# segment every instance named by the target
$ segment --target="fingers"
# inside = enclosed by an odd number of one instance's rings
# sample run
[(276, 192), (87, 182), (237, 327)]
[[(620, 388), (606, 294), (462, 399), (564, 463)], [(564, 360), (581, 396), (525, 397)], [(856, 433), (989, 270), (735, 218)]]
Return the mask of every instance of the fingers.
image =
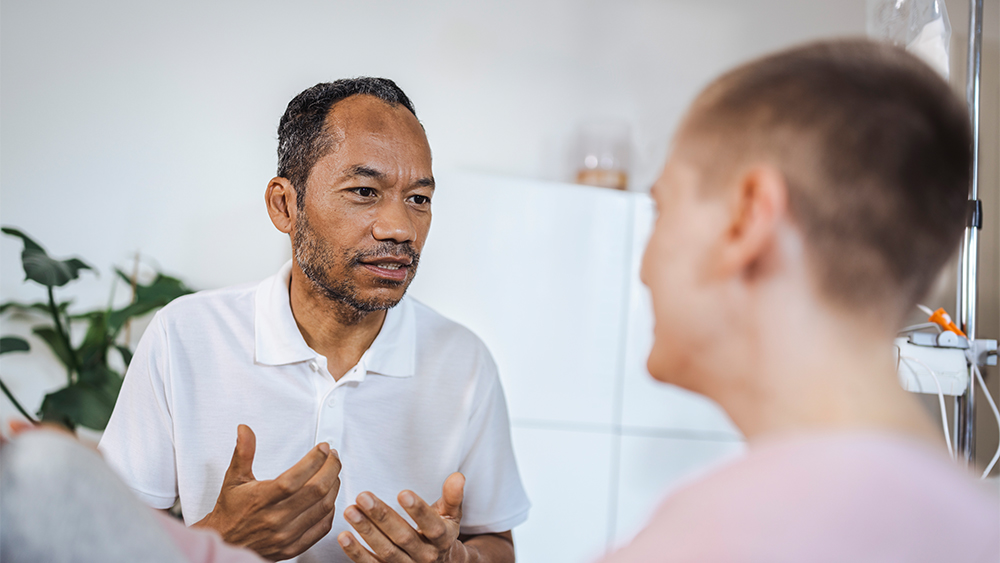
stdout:
[(424, 561), (437, 559), (438, 549), (429, 543), (397, 512), (369, 492), (365, 492), (357, 497), (358, 504), (350, 506), (345, 510), (344, 517), (364, 539), (380, 559), (389, 562), (415, 560)]
[(290, 528), (300, 534), (304, 534), (326, 521), (332, 522), (335, 514), (336, 502), (340, 489), (339, 471), (340, 467), (339, 460), (336, 456), (330, 455), (324, 467), (296, 494), (276, 506), (298, 514), (290, 524)]
[(339, 456), (324, 442), (311, 449), (308, 453), (293, 466), (281, 474), (273, 481), (275, 500), (290, 497), (297, 494), (303, 487), (315, 477), (319, 476), (322, 482), (313, 483), (313, 493), (304, 495), (303, 498), (297, 500), (307, 506), (325, 496), (326, 490), (318, 492), (314, 489), (328, 488), (330, 484), (338, 478), (340, 467)]
[(231, 462), (225, 476), (225, 481), (235, 480), (241, 483), (254, 480), (252, 469), (256, 443), (255, 435), (248, 425), (239, 424), (237, 430), (237, 439), (236, 444)]
[[(313, 488), (314, 492), (313, 496), (318, 499), (326, 496), (328, 492), (332, 490), (335, 498), (336, 494), (339, 490), (340, 482), (339, 476), (342, 466), (338, 452), (327, 448), (328, 452), (327, 457), (320, 469), (309, 480), (304, 487), (307, 491)], [(320, 444), (319, 447), (322, 451), (327, 444)]]
[(338, 536), (338, 542), (346, 555), (355, 563), (381, 563), (376, 557), (363, 547), (361, 543), (349, 532), (345, 531)]
[(430, 506), (422, 499), (411, 491), (403, 491), (398, 496), (399, 503), (413, 519), (417, 526), (421, 535), (425, 537), (432, 545), (439, 549), (446, 549), (458, 534), (457, 527), (454, 523), (450, 526), (442, 517), (436, 508)]
[(464, 496), (464, 490), (465, 478), (463, 474), (459, 472), (455, 472), (448, 477), (443, 484), (441, 502), (439, 506), (441, 510), (441, 516), (453, 518), (457, 520), (461, 520), (462, 510), (462, 504)]
[(308, 527), (305, 531), (297, 533), (297, 538), (289, 551), (296, 553), (303, 552), (324, 537), (330, 532), (336, 512), (335, 503), (338, 490), (332, 490), (328, 496), (308, 509), (293, 521), (292, 526), (298, 530)]

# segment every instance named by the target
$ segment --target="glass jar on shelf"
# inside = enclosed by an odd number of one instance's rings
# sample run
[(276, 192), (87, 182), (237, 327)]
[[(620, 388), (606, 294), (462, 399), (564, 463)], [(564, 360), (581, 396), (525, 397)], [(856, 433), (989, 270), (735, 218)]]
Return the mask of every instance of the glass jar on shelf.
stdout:
[(594, 119), (582, 123), (578, 130), (576, 148), (573, 160), (575, 168), (575, 182), (581, 184), (623, 190), (627, 189), (628, 184), (631, 141), (629, 124), (625, 120), (615, 119)]

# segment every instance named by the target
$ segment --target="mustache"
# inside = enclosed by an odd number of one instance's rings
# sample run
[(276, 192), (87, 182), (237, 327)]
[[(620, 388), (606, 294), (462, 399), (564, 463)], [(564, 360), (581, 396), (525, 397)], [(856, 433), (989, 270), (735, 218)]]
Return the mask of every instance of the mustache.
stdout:
[(409, 243), (399, 243), (388, 241), (384, 241), (377, 244), (374, 248), (361, 252), (356, 253), (351, 260), (351, 265), (360, 265), (362, 261), (367, 260), (388, 257), (397, 257), (401, 255), (405, 255), (410, 258), (411, 262), (410, 267), (415, 269), (420, 259), (420, 253)]

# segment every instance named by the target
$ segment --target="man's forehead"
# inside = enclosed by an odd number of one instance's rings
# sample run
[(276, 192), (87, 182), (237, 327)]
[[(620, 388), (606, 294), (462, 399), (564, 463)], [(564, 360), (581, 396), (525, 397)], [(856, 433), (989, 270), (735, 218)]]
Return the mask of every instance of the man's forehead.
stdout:
[(415, 116), (404, 106), (400, 104), (393, 105), (377, 97), (363, 94), (357, 94), (338, 101), (332, 106), (325, 119), (324, 125), (328, 132), (332, 133), (353, 130), (384, 131), (394, 129), (406, 130), (423, 133), (423, 130)]
[(421, 160), (430, 159), (430, 149), (424, 130), (413, 114), (402, 105), (394, 106), (376, 97), (367, 95), (355, 95), (342, 100), (333, 106), (325, 119), (324, 130), (329, 140), (327, 156), (337, 154), (354, 165), (375, 156)]

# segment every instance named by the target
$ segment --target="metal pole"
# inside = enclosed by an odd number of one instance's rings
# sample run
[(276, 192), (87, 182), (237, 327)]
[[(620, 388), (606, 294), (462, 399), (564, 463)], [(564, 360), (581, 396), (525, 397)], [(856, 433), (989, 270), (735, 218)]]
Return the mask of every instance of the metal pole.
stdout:
[[(966, 94), (973, 135), (970, 195), (970, 208), (978, 211), (971, 214), (976, 220), (967, 225), (962, 245), (957, 298), (958, 323), (971, 341), (975, 339), (977, 298), (978, 233), (981, 219), (978, 215), (979, 126), (982, 26), (983, 0), (970, 0), (969, 38)], [(974, 383), (970, 376), (970, 383), (965, 394), (956, 399), (955, 442), (957, 450), (967, 465), (972, 466), (975, 458), (974, 427)]]

